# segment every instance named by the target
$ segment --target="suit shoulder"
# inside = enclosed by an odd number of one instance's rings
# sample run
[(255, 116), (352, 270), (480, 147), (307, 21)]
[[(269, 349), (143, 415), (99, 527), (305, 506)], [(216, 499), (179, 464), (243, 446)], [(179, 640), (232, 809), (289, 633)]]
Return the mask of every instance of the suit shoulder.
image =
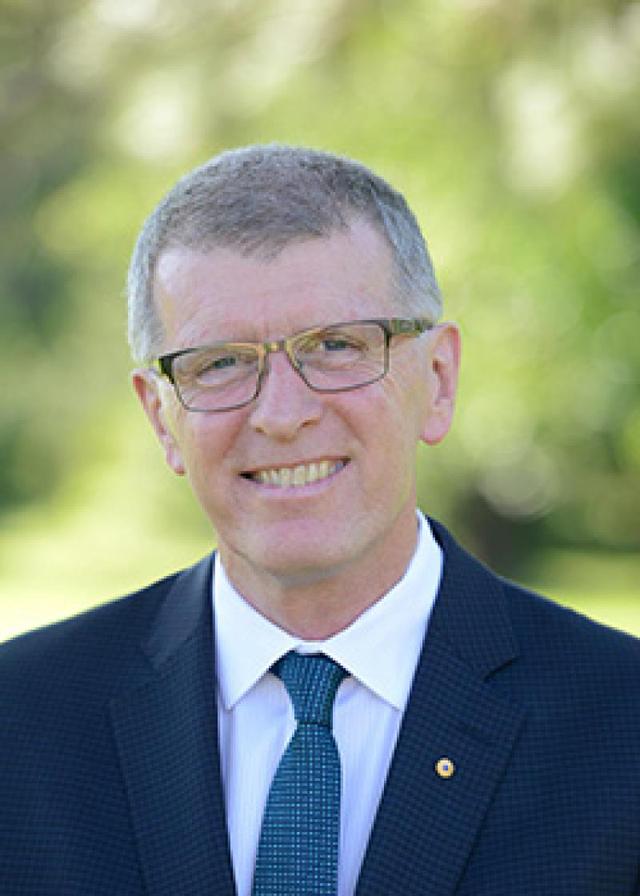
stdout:
[(26, 696), (38, 682), (48, 682), (52, 687), (54, 682), (64, 680), (87, 681), (90, 671), (100, 669), (104, 674), (110, 668), (124, 667), (131, 657), (140, 654), (140, 643), (154, 618), (165, 596), (180, 573), (176, 573), (134, 592), (63, 620), (18, 636), (0, 646), (0, 692), (4, 698), (8, 694)]
[(555, 629), (565, 637), (570, 637), (589, 644), (600, 645), (604, 648), (611, 646), (630, 651), (631, 655), (636, 655), (640, 648), (640, 639), (626, 632), (596, 621), (583, 614), (562, 604), (560, 600), (552, 599), (505, 579), (500, 579), (509, 603), (512, 615), (518, 624), (542, 626), (546, 634)]
[(468, 640), (492, 641), (496, 636), (496, 626), (508, 641), (515, 636), (519, 652), (532, 658), (539, 656), (547, 662), (568, 666), (574, 657), (579, 662), (583, 657), (588, 665), (593, 665), (595, 659), (628, 663), (635, 668), (640, 664), (640, 641), (631, 635), (603, 625), (552, 600), (497, 575), (483, 563), (460, 546), (442, 524), (430, 518), (430, 524), (445, 556), (441, 593), (446, 593), (448, 628), (454, 615), (454, 629)]
[(595, 682), (605, 683), (610, 695), (614, 686), (618, 695), (626, 695), (636, 703), (640, 682), (640, 640), (628, 633), (606, 626), (543, 596), (502, 579), (509, 611), (523, 659), (528, 666), (536, 665), (542, 677), (550, 678), (555, 674), (565, 677), (565, 684)]

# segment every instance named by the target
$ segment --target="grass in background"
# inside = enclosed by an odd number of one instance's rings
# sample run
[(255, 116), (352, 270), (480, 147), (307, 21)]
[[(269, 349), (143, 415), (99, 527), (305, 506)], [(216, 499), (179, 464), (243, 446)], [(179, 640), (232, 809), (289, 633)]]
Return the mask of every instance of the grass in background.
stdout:
[(600, 622), (632, 633), (640, 637), (640, 557), (636, 554), (608, 553), (590, 553), (583, 551), (550, 551), (543, 558), (536, 580), (530, 583), (530, 587)]
[(205, 519), (196, 512), (186, 483), (165, 470), (160, 449), (136, 406), (124, 411), (126, 426), (102, 417), (91, 434), (84, 431), (82, 453), (91, 461), (77, 464), (77, 471), (48, 505), (29, 508), (4, 519), (0, 539), (0, 640), (76, 613), (129, 592), (192, 563), (214, 548), (214, 537)]
[[(56, 516), (42, 511), (25, 512), (14, 517), (0, 545), (0, 640), (73, 614), (142, 586), (166, 574), (191, 564), (215, 545), (205, 522), (199, 535), (190, 528), (181, 537), (161, 524), (162, 514), (154, 518), (154, 505), (142, 502), (125, 513), (119, 512), (130, 484), (118, 474), (102, 477), (101, 491), (92, 495), (91, 500)], [(525, 584), (559, 602), (604, 623), (640, 636), (640, 601), (633, 583), (640, 581), (640, 563), (637, 559), (564, 553), (548, 555), (537, 580)]]

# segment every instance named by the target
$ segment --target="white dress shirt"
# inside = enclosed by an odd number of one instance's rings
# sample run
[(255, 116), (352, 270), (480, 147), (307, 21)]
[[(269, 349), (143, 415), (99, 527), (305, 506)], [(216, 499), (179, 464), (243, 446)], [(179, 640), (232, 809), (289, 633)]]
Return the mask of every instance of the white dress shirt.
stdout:
[(391, 759), (441, 575), (442, 554), (423, 515), (419, 513), (419, 533), (416, 551), (402, 579), (384, 596), (344, 630), (323, 641), (304, 641), (280, 629), (250, 606), (233, 588), (226, 576), (218, 555), (215, 562), (214, 607), (220, 756), (232, 860), (238, 896), (250, 896), (261, 823), (269, 787), (282, 754), (295, 728), (292, 704), (282, 682), (268, 670), (287, 651), (322, 652), (344, 667), (351, 676), (340, 684), (334, 707), (334, 734), (340, 756), (342, 772), (341, 818), (338, 879), (338, 896), (353, 894)]

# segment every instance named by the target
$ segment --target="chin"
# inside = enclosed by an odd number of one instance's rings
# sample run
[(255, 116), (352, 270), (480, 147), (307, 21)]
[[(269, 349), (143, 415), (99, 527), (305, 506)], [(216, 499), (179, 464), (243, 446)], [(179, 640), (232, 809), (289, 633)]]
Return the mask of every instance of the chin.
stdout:
[(323, 545), (322, 551), (308, 541), (301, 543), (298, 538), (284, 541), (264, 543), (254, 551), (243, 551), (245, 558), (255, 570), (262, 571), (278, 579), (291, 585), (317, 582), (329, 578), (349, 564), (349, 555), (344, 549), (344, 545)]

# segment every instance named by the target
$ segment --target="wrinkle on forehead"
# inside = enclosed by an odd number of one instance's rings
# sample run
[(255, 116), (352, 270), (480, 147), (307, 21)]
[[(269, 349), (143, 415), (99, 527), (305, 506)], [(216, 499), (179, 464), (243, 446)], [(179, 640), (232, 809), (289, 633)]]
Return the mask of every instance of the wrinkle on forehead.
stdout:
[(328, 237), (308, 240), (288, 246), (271, 261), (251, 256), (223, 247), (202, 251), (177, 247), (166, 250), (159, 260), (156, 273), (156, 299), (167, 337), (167, 350), (221, 340), (262, 341), (281, 338), (309, 327), (371, 317), (390, 316), (397, 312), (392, 273), (392, 254), (384, 239), (367, 222), (356, 222), (347, 232), (337, 231)]

